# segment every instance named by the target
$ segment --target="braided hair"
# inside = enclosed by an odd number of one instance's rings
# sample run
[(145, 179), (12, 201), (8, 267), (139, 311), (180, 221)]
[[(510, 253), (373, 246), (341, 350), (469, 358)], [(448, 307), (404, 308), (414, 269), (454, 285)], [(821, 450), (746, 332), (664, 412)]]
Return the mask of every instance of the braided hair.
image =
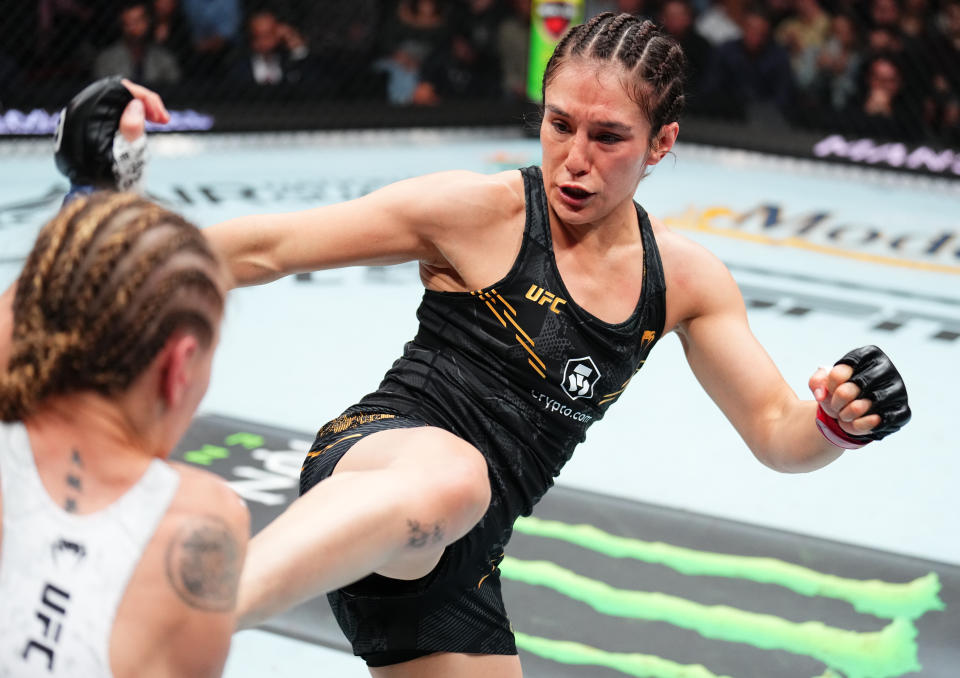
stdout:
[(662, 126), (678, 120), (684, 105), (684, 82), (685, 58), (681, 47), (673, 38), (663, 32), (652, 22), (630, 14), (605, 12), (597, 15), (584, 24), (573, 27), (559, 42), (547, 64), (543, 78), (542, 95), (563, 64), (575, 58), (588, 59), (622, 67), (631, 79), (632, 97), (641, 108), (651, 127), (651, 140), (655, 138)]
[(178, 215), (133, 194), (98, 193), (69, 202), (41, 231), (18, 280), (13, 306), (12, 346), (7, 373), (0, 373), (0, 421), (24, 420), (48, 396), (88, 390), (110, 395), (124, 391), (148, 366), (174, 332), (187, 329), (205, 347), (211, 346), (225, 302), (218, 281), (219, 261), (198, 229)]

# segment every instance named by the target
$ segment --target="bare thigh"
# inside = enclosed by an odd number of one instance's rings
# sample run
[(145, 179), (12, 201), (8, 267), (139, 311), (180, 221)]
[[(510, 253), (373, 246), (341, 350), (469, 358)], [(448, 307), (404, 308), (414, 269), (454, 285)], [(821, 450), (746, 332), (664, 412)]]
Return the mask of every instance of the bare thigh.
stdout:
[(436, 653), (410, 661), (385, 667), (369, 667), (372, 678), (447, 678), (451, 677), (462, 678), (521, 678), (522, 674), (520, 661), (518, 655), (489, 655), (446, 653)]
[(398, 516), (408, 547), (400, 550), (395, 557), (377, 569), (377, 573), (391, 578), (408, 580), (423, 577), (436, 566), (446, 546), (467, 533), (483, 516), (489, 503), (490, 489), (487, 466), (482, 454), (472, 445), (445, 430), (434, 427), (417, 427), (386, 430), (373, 433), (356, 442), (337, 463), (332, 475), (353, 474), (388, 474), (395, 492), (409, 498), (401, 503), (407, 512)]

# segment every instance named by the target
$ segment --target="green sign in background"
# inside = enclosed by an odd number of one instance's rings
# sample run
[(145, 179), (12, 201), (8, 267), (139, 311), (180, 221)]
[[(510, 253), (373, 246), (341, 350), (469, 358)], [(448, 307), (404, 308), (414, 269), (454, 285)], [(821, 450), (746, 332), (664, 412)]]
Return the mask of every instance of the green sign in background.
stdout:
[(584, 0), (547, 1), (541, 0), (533, 0), (531, 10), (531, 32), (530, 36), (527, 93), (531, 101), (541, 101), (541, 93), (542, 77), (549, 59), (562, 36), (570, 27), (582, 23), (584, 19)]

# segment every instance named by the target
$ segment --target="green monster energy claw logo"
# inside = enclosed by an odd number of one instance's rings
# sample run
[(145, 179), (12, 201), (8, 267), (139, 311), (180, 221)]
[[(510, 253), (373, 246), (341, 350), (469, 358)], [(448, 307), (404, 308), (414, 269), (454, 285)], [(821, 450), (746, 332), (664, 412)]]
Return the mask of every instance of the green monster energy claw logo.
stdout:
[[(616, 536), (587, 525), (575, 525), (532, 518), (520, 518), (514, 526), (517, 533), (562, 540), (616, 558), (627, 558), (663, 565), (687, 575), (729, 577), (780, 586), (805, 596), (834, 598), (848, 602), (858, 611), (893, 621), (877, 632), (856, 632), (813, 621), (801, 623), (721, 605), (705, 605), (661, 593), (618, 589), (550, 562), (506, 558), (501, 565), (503, 578), (547, 588), (587, 604), (604, 615), (663, 622), (695, 631), (707, 638), (750, 645), (762, 649), (776, 649), (816, 658), (829, 668), (818, 678), (894, 678), (920, 669), (914, 621), (929, 611), (946, 609), (939, 597), (940, 583), (936, 572), (907, 583), (854, 580), (831, 575), (774, 559), (719, 554)], [(701, 665), (683, 665), (663, 658), (637, 653), (609, 652), (577, 642), (542, 638), (516, 633), (518, 648), (566, 664), (604, 666), (631, 676), (651, 678), (736, 678), (717, 675)]]

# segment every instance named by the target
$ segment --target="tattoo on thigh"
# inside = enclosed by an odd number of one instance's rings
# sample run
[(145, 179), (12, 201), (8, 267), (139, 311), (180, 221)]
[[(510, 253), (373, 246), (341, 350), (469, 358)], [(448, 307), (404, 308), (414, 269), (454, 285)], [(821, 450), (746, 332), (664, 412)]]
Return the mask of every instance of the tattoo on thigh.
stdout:
[(221, 612), (234, 610), (241, 565), (237, 541), (226, 523), (221, 518), (210, 516), (201, 516), (189, 520), (179, 531), (168, 547), (166, 555), (166, 573), (170, 584), (183, 602), (194, 608), (208, 611)]
[(431, 527), (428, 525), (423, 525), (418, 521), (407, 519), (409, 530), (407, 546), (414, 548), (420, 548), (432, 544), (442, 543), (445, 535), (443, 521), (439, 521)]

